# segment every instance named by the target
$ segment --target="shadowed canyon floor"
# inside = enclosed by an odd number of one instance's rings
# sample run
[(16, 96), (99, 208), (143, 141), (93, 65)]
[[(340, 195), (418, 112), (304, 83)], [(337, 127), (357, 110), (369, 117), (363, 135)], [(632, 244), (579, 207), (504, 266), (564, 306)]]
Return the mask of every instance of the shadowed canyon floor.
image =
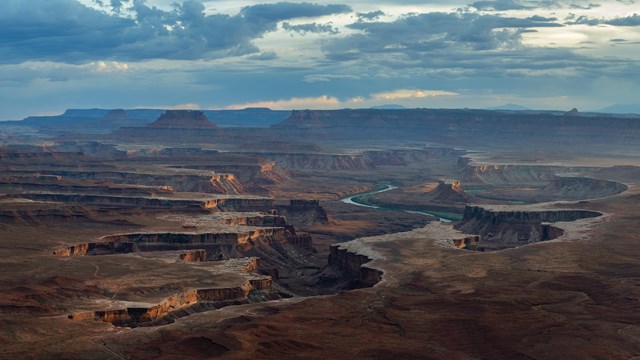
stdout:
[[(630, 359), (640, 355), (640, 187), (640, 168), (629, 147), (620, 155), (604, 154), (596, 159), (581, 156), (579, 148), (563, 154), (563, 162), (544, 161), (545, 152), (532, 164), (532, 152), (484, 148), (482, 154), (426, 145), (418, 137), (385, 141), (333, 139), (329, 135), (342, 127), (322, 119), (332, 114), (295, 113), (275, 130), (294, 122), (293, 131), (301, 131), (300, 120), (312, 119), (318, 127), (308, 141), (329, 137), (306, 151), (273, 149), (272, 128), (256, 140), (262, 149), (216, 151), (191, 130), (222, 131), (199, 113), (189, 114), (192, 126), (178, 130), (182, 140), (192, 137), (198, 143), (192, 147), (139, 140), (145, 132), (169, 134), (181, 112), (173, 112), (144, 130), (125, 129), (125, 138), (80, 135), (76, 140), (51, 138), (51, 144), (14, 144), (0, 148), (0, 330), (0, 358), (141, 359), (145, 358), (296, 359)], [(378, 209), (340, 202), (345, 196), (367, 192), (389, 185), (398, 188), (357, 199)], [(453, 223), (438, 222), (441, 213), (457, 217)], [(391, 120), (382, 119), (372, 124), (371, 134)], [(601, 129), (597, 119), (589, 119), (590, 127)]]

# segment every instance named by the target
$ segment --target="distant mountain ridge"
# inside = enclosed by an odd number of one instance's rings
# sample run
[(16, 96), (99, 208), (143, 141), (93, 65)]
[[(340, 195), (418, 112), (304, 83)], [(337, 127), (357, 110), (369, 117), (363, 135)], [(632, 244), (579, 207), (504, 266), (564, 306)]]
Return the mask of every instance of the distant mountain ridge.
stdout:
[[(106, 133), (116, 130), (121, 127), (143, 127), (155, 121), (168, 110), (158, 109), (94, 109), (68, 109), (63, 114), (52, 116), (31, 116), (19, 121), (12, 121), (11, 125), (32, 127), (46, 132), (61, 133)], [(266, 128), (287, 118), (291, 112), (286, 110), (273, 110), (266, 108), (248, 108), (239, 110), (205, 110), (201, 111), (210, 121), (221, 127), (247, 127)]]
[(521, 111), (525, 111), (532, 110), (522, 105), (512, 103), (508, 103), (503, 105), (494, 107), (486, 108), (488, 110), (504, 110)]
[(640, 114), (640, 104), (615, 104), (602, 109), (596, 111), (598, 112), (605, 113), (630, 114)]

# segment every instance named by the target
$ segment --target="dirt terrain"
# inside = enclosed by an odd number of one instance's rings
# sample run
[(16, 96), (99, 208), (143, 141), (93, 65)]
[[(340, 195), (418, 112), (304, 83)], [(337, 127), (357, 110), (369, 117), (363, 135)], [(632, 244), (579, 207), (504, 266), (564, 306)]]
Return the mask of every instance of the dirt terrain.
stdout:
[[(424, 128), (419, 119), (437, 119), (430, 126), (453, 120), (456, 126), (470, 123), (466, 112), (344, 112), (294, 112), (289, 119), (270, 129), (220, 129), (199, 112), (170, 112), (146, 127), (121, 129), (106, 135), (43, 134), (49, 140), (5, 144), (0, 150), (0, 358), (144, 359), (148, 358), (293, 359), (631, 359), (640, 355), (640, 227), (640, 160), (634, 152), (636, 126), (631, 119), (588, 118), (572, 144), (557, 144), (558, 134), (551, 129), (549, 143), (565, 149), (561, 163), (544, 152), (475, 141), (461, 149), (469, 131), (447, 146), (434, 145), (419, 135), (403, 137), (401, 128), (381, 140), (381, 134), (405, 115), (413, 131)], [(596, 158), (581, 154), (580, 147), (606, 126), (630, 127), (624, 140)], [(480, 113), (503, 141), (519, 142), (514, 132), (527, 130), (531, 115), (510, 125), (502, 114)], [(364, 135), (345, 140), (357, 126), (345, 125), (344, 118), (370, 125)], [(292, 138), (290, 148), (284, 136), (304, 132), (304, 143)], [(614, 134), (608, 132), (592, 149), (603, 148)], [(560, 121), (565, 132), (576, 124), (576, 118)], [(546, 114), (539, 121), (552, 127), (554, 115)], [(445, 214), (453, 216), (453, 222), (438, 221)], [(442, 130), (450, 140), (455, 128)], [(251, 136), (254, 147), (242, 148)], [(145, 141), (144, 134), (163, 134)], [(339, 201), (349, 195), (356, 204)]]

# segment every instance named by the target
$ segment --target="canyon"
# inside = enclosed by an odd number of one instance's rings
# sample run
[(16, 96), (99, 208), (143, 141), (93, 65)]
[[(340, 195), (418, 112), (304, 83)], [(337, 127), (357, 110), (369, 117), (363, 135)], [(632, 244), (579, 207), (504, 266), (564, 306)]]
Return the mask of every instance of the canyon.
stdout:
[[(72, 110), (58, 117), (36, 117), (24, 120), (39, 136), (18, 134), (0, 145), (0, 280), (0, 358), (124, 358), (217, 358), (452, 359), (485, 358), (541, 359), (596, 358), (629, 359), (640, 353), (639, 228), (640, 170), (638, 120), (631, 117), (559, 112), (413, 109), (405, 110), (353, 110), (273, 112), (267, 109), (206, 111)], [(78, 130), (82, 122), (96, 125), (95, 131)], [(241, 119), (235, 128), (222, 122)]]

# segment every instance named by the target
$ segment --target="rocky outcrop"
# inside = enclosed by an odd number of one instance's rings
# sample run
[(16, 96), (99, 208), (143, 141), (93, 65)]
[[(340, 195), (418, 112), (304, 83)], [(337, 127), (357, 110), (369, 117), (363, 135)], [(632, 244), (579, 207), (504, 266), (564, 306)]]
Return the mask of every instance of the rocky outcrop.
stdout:
[(330, 252), (328, 262), (330, 266), (336, 267), (341, 271), (351, 280), (353, 288), (370, 287), (379, 282), (382, 279), (383, 271), (364, 265), (372, 261), (368, 256), (360, 254), (338, 244), (330, 246)]
[(213, 193), (228, 194), (242, 194), (246, 193), (243, 184), (232, 174), (213, 174), (211, 178), (212, 191)]
[(472, 199), (472, 197), (466, 194), (463, 190), (460, 181), (452, 181), (451, 183), (447, 183), (441, 180), (434, 189), (424, 194), (424, 201), (430, 203), (459, 204), (468, 204)]
[(207, 251), (203, 249), (198, 249), (200, 250), (194, 250), (183, 253), (179, 255), (180, 259), (186, 262), (206, 262), (208, 259)]
[(458, 239), (452, 239), (451, 243), (453, 247), (458, 249), (477, 250), (480, 244), (480, 238), (482, 237), (475, 235), (477, 236), (470, 236)]

